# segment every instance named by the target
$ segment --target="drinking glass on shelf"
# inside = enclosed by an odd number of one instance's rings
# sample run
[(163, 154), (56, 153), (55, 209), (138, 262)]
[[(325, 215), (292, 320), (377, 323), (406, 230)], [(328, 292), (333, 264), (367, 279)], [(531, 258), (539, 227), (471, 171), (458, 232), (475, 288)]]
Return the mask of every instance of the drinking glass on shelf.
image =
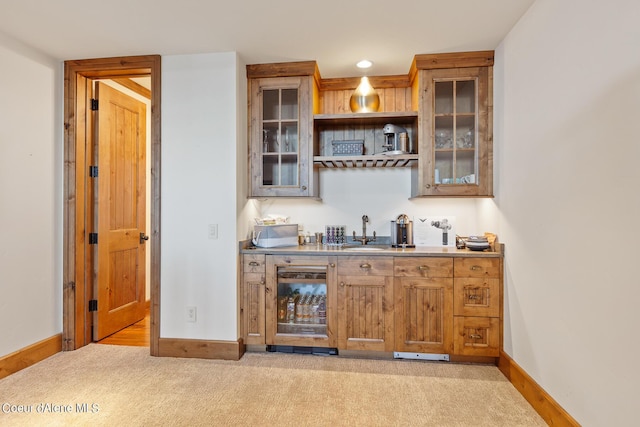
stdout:
[(269, 145), (268, 138), (269, 130), (265, 129), (263, 129), (263, 151), (264, 153), (269, 152)]
[(441, 129), (442, 130), (436, 130), (435, 137), (435, 144), (436, 148), (451, 148), (452, 144), (452, 139), (450, 131)]

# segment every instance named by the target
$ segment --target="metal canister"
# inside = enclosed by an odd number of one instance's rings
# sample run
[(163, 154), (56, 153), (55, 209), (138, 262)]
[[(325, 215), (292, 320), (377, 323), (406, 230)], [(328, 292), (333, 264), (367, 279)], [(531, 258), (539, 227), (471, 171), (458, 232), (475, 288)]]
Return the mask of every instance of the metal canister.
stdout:
[(398, 145), (397, 149), (405, 153), (410, 153), (411, 149), (409, 140), (408, 133), (404, 132), (400, 132), (402, 133), (399, 133), (399, 138)]

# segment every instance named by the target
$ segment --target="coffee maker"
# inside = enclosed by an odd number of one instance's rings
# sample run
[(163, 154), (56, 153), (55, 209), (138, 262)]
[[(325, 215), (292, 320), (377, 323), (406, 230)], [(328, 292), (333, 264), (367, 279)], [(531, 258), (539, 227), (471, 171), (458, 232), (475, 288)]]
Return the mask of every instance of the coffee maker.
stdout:
[(408, 216), (404, 214), (400, 214), (396, 219), (391, 221), (391, 246), (395, 248), (411, 248), (415, 247), (413, 240), (413, 222), (409, 220)]
[(382, 147), (386, 150), (382, 154), (406, 154), (414, 152), (409, 138), (407, 130), (403, 127), (391, 124), (386, 124), (383, 128), (383, 133), (385, 137), (385, 143)]

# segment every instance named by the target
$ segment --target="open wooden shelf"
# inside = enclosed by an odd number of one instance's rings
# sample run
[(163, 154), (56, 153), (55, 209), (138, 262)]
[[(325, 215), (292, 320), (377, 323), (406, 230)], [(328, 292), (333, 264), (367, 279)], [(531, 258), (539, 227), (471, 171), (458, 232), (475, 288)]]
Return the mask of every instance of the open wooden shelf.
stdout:
[(382, 126), (387, 123), (396, 124), (404, 124), (417, 121), (418, 114), (417, 111), (409, 111), (405, 112), (393, 112), (371, 113), (357, 113), (335, 114), (316, 114), (313, 118), (316, 125), (322, 124), (325, 125), (357, 125), (361, 124), (376, 125)]

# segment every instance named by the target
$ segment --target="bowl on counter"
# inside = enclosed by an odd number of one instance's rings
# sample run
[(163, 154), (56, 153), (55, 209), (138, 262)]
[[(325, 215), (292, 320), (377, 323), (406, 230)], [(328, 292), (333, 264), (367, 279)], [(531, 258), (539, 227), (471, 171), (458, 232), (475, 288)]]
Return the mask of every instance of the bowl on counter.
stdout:
[(490, 244), (487, 238), (483, 236), (469, 236), (465, 241), (465, 246), (471, 250), (476, 251), (482, 251), (490, 248)]

